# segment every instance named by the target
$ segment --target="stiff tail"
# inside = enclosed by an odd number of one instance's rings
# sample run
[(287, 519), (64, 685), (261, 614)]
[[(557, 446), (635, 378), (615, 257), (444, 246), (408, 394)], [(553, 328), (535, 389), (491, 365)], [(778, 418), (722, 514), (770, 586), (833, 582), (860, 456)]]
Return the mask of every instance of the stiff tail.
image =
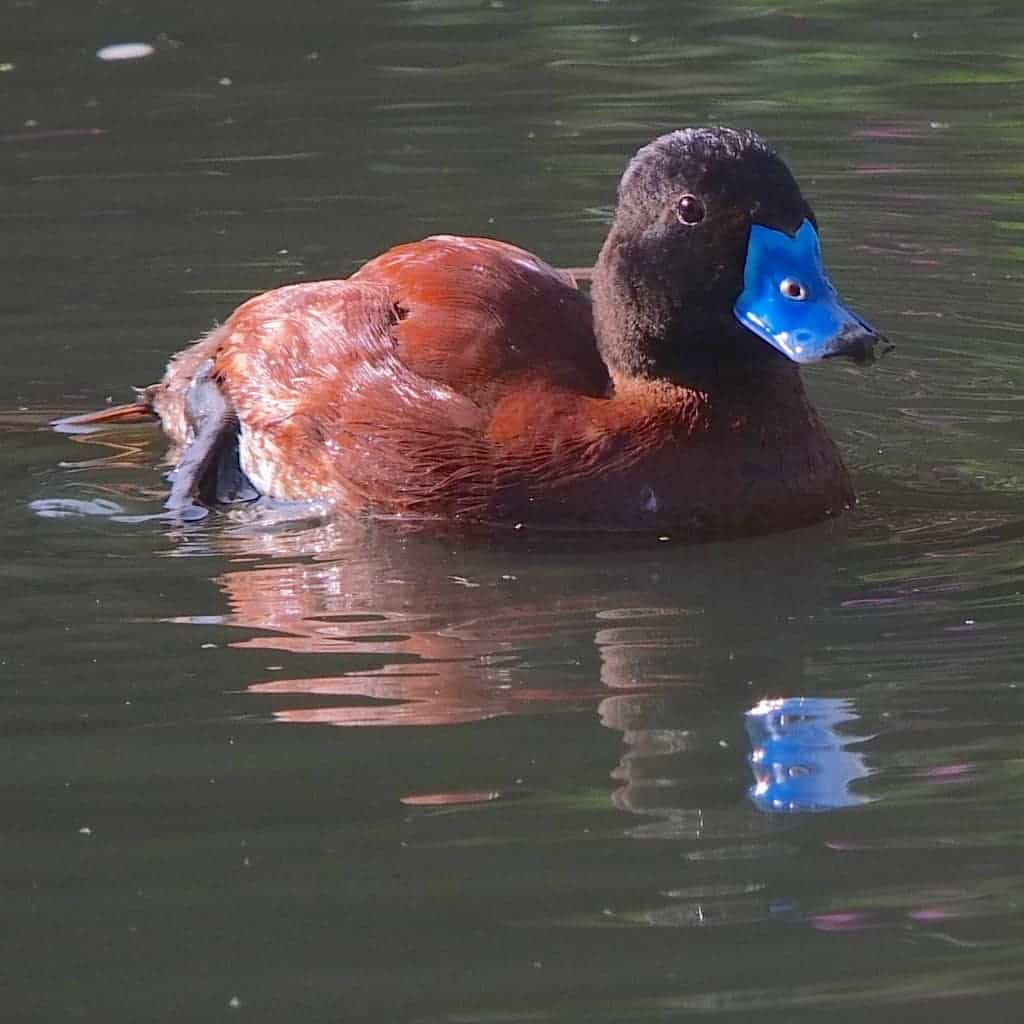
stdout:
[(151, 388), (138, 390), (139, 400), (135, 402), (111, 407), (93, 412), (63, 418), (53, 421), (51, 425), (58, 431), (74, 432), (79, 428), (84, 428), (117, 424), (126, 424), (152, 421), (157, 418), (151, 399)]

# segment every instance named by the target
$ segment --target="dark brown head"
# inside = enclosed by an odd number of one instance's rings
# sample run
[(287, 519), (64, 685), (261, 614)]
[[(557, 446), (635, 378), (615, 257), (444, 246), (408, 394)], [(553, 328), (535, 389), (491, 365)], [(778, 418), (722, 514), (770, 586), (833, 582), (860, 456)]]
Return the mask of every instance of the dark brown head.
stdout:
[(734, 373), (793, 372), (795, 363), (841, 354), (865, 358), (880, 337), (841, 306), (819, 262), (816, 219), (788, 168), (769, 145), (752, 132), (721, 128), (692, 128), (663, 136), (638, 151), (621, 180), (614, 223), (598, 260), (593, 287), (596, 329), (601, 353), (612, 372), (625, 377), (665, 378), (701, 387)]

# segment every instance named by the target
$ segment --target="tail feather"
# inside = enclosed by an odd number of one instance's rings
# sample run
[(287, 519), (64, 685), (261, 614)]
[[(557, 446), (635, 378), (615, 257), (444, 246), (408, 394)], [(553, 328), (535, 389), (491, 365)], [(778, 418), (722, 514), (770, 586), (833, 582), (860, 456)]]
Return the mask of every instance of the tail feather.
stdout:
[(151, 421), (157, 418), (147, 393), (142, 391), (142, 400), (89, 413), (63, 418), (53, 421), (52, 426), (58, 430), (73, 431), (78, 428), (116, 424), (125, 424)]

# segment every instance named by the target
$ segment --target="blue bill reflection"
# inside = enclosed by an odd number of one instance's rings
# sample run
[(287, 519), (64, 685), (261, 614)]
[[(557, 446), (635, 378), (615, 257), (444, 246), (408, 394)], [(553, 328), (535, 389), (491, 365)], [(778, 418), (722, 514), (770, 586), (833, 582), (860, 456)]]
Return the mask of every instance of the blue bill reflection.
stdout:
[(768, 813), (807, 813), (851, 807), (867, 802), (869, 798), (851, 791), (852, 784), (870, 774), (862, 756), (848, 748), (868, 737), (851, 732), (851, 724), (859, 720), (852, 701), (838, 698), (787, 698), (763, 701), (746, 713), (745, 724), (752, 748), (749, 760), (755, 781), (749, 792), (750, 799), (761, 810)]

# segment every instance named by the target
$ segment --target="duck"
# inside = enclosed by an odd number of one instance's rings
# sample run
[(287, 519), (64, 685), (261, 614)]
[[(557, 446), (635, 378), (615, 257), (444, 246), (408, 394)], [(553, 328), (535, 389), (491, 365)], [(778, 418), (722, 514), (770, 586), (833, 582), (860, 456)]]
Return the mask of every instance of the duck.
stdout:
[(171, 442), (169, 510), (213, 509), (260, 498), (322, 502), (340, 515), (467, 526), (642, 532), (691, 539), (729, 538), (809, 526), (848, 511), (856, 500), (844, 459), (809, 399), (800, 372), (804, 364), (840, 357), (867, 364), (889, 347), (886, 338), (844, 305), (824, 270), (816, 216), (782, 157), (755, 132), (723, 127), (693, 127), (669, 132), (639, 149), (621, 176), (614, 216), (585, 293), (573, 275), (510, 243), (488, 238), (439, 235), (390, 248), (344, 279), (287, 284), (247, 300), (216, 328), (172, 358), (161, 381), (140, 391), (135, 402), (61, 421), (76, 426), (156, 419)]

